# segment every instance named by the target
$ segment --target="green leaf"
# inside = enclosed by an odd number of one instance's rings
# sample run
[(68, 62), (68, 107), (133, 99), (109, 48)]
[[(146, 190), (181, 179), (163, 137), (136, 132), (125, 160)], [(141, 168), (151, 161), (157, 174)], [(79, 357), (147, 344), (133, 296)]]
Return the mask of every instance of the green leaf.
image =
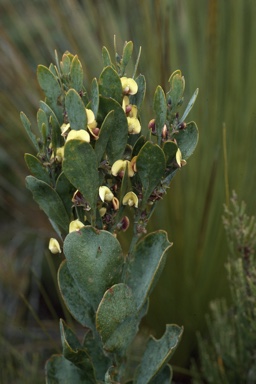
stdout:
[(37, 139), (35, 135), (32, 131), (31, 128), (31, 124), (29, 120), (26, 115), (22, 112), (20, 114), (20, 118), (23, 125), (30, 139), (34, 146), (38, 153), (39, 151), (39, 147)]
[(145, 76), (141, 74), (135, 79), (135, 80), (138, 86), (138, 90), (136, 94), (131, 96), (130, 97), (130, 103), (137, 106), (138, 110), (140, 110), (142, 106), (145, 97), (146, 87), (146, 83)]
[(51, 138), (52, 148), (55, 154), (57, 148), (59, 148), (63, 146), (64, 144), (64, 139), (61, 135), (61, 130), (59, 124), (55, 118), (53, 117), (55, 116), (50, 116), (51, 134)]
[(160, 182), (165, 170), (165, 156), (163, 150), (159, 146), (154, 144), (150, 142), (146, 142), (139, 152), (138, 157), (136, 163), (137, 171), (141, 181), (143, 188), (143, 199), (142, 204), (146, 204), (147, 201), (154, 189)]
[(184, 122), (184, 121), (192, 108), (195, 102), (199, 92), (199, 89), (197, 88), (190, 100), (180, 120), (180, 123)]
[(79, 60), (77, 55), (75, 55), (72, 60), (71, 65), (70, 71), (71, 87), (73, 88), (78, 92), (82, 90), (83, 86), (83, 69), (80, 60)]
[(163, 146), (163, 150), (166, 158), (166, 164), (167, 166), (172, 163), (175, 158), (178, 147), (175, 142), (174, 142), (170, 140), (168, 141), (166, 141)]
[(39, 159), (34, 156), (30, 154), (26, 153), (24, 157), (25, 157), (25, 161), (27, 165), (28, 168), (33, 176), (34, 176), (38, 179), (43, 181), (48, 184), (51, 184), (51, 181), (48, 170), (42, 164), (39, 160)]
[(155, 121), (156, 131), (158, 139), (158, 144), (160, 145), (161, 144), (162, 132), (164, 126), (166, 122), (167, 108), (165, 94), (160, 85), (156, 89), (154, 96), (154, 100), (153, 105), (155, 116)]
[(99, 90), (98, 83), (96, 78), (95, 77), (92, 81), (91, 88), (91, 98), (90, 107), (91, 109), (94, 113), (95, 117), (96, 117), (98, 113), (99, 103)]
[(102, 53), (103, 63), (104, 67), (111, 66), (112, 66), (112, 63), (111, 58), (109, 52), (105, 46), (104, 45), (102, 49)]
[[(100, 97), (100, 109), (99, 107), (100, 118), (105, 117), (110, 111), (114, 111), (114, 115), (109, 115), (108, 119), (112, 119), (112, 124), (110, 128), (110, 121), (104, 123), (107, 124), (102, 131), (100, 130), (99, 138), (95, 145), (95, 150), (98, 151), (97, 147), (100, 146), (101, 147), (106, 145), (102, 142), (109, 137), (111, 138), (107, 141), (106, 152), (109, 161), (111, 165), (117, 160), (122, 159), (125, 150), (128, 137), (128, 128), (127, 119), (125, 114), (120, 104), (118, 104), (115, 100), (106, 98)], [(102, 148), (99, 152), (102, 153)], [(97, 157), (100, 158), (99, 154)]]
[(94, 319), (94, 312), (92, 307), (84, 297), (74, 279), (71, 275), (67, 266), (66, 259), (61, 264), (58, 271), (58, 283), (61, 294), (66, 305), (68, 309), (75, 319), (81, 324), (85, 327), (95, 330)]
[(131, 289), (126, 285), (122, 283), (113, 286), (106, 291), (96, 313), (96, 327), (102, 339), (104, 345), (104, 349), (109, 352), (120, 352), (126, 349), (134, 337), (138, 328), (138, 324), (136, 306)]
[(55, 189), (62, 201), (68, 214), (71, 213), (71, 209), (73, 205), (72, 199), (73, 195), (76, 190), (75, 188), (70, 182), (65, 175), (63, 171), (58, 177), (56, 183)]
[(61, 199), (57, 193), (53, 188), (43, 181), (39, 180), (32, 176), (26, 176), (26, 187), (32, 192), (34, 200), (38, 203), (39, 207), (43, 210), (50, 220), (54, 228), (60, 235), (68, 233), (69, 223), (69, 218)]
[(69, 55), (65, 53), (64, 53), (62, 57), (62, 61), (60, 63), (60, 67), (64, 76), (68, 76), (70, 72), (71, 61)]
[(45, 369), (46, 373), (46, 384), (68, 384), (72, 383), (81, 384), (97, 384), (96, 380), (88, 376), (87, 372), (79, 368), (72, 363), (61, 355), (52, 355), (50, 359), (46, 363)]
[(87, 376), (86, 379), (86, 383), (95, 383), (96, 381), (94, 368), (91, 360), (89, 356), (87, 351), (81, 345), (71, 328), (67, 326), (61, 318), (60, 322), (61, 342), (62, 340), (63, 355), (66, 359), (70, 361), (76, 366), (85, 372)]
[(63, 170), (65, 174), (68, 179), (82, 194), (84, 198), (88, 203), (91, 207), (93, 216), (95, 216), (97, 197), (98, 197), (99, 179), (97, 167), (98, 166), (96, 157), (95, 153), (93, 149), (89, 143), (78, 140), (69, 140), (65, 145), (64, 151)]
[(167, 364), (154, 378), (151, 382), (150, 380), (150, 384), (171, 384), (172, 380), (172, 370), (171, 366)]
[(46, 67), (42, 65), (39, 65), (37, 69), (37, 78), (40, 86), (43, 91), (48, 99), (52, 102), (52, 101), (56, 102), (58, 98), (61, 94), (61, 88), (57, 79), (50, 70)]
[(110, 232), (97, 230), (90, 226), (86, 226), (79, 231), (71, 232), (66, 238), (64, 242), (64, 253), (66, 257), (69, 271), (76, 282), (84, 298), (96, 309), (105, 291), (119, 280), (123, 263), (123, 258), (121, 246), (117, 239)]
[(83, 346), (85, 347), (89, 354), (94, 366), (97, 380), (102, 380), (103, 382), (105, 374), (111, 364), (111, 360), (107, 357), (103, 351), (102, 346), (102, 344), (99, 337), (95, 340), (91, 331), (87, 332), (87, 333), (83, 342)]
[(120, 104), (122, 104), (123, 95), (121, 81), (117, 73), (111, 66), (106, 66), (108, 67), (105, 67), (100, 75), (99, 80), (99, 92), (101, 96), (109, 98), (113, 98), (115, 100)]
[(147, 141), (148, 140), (144, 137), (146, 136), (140, 136), (135, 143), (133, 149), (132, 153), (132, 157), (137, 156), (139, 152), (143, 146)]
[(48, 118), (50, 122), (50, 117), (51, 117), (55, 120), (55, 124), (57, 124), (60, 128), (60, 124), (57, 117), (56, 116), (54, 112), (49, 105), (44, 102), (45, 101), (40, 101), (40, 103), (39, 104), (41, 109), (45, 112), (48, 117)]
[(65, 105), (69, 123), (70, 123), (71, 129), (77, 130), (86, 129), (87, 127), (87, 117), (85, 107), (83, 102), (80, 96), (75, 89), (70, 89), (67, 93), (65, 99)]
[(112, 128), (115, 123), (114, 116), (114, 112), (113, 110), (108, 113), (103, 122), (100, 130), (99, 137), (95, 144), (95, 155), (96, 153), (98, 163), (100, 163), (103, 158), (104, 155), (107, 147), (108, 142), (112, 134)]
[(167, 235), (165, 231), (158, 231), (149, 234), (145, 237), (137, 244), (129, 264), (129, 274), (125, 281), (125, 282), (132, 290), (138, 311), (140, 310), (146, 301), (152, 290), (157, 282), (165, 264), (167, 250), (173, 245), (168, 240)]
[(171, 106), (172, 113), (173, 112), (175, 112), (178, 106), (182, 103), (182, 99), (185, 87), (185, 80), (180, 70), (177, 70), (171, 74), (169, 81), (170, 83), (170, 90), (167, 94), (167, 98), (168, 102)]
[(131, 41), (127, 42), (126, 42), (124, 46), (123, 51), (120, 68), (121, 76), (124, 76), (125, 70), (126, 67), (129, 62), (130, 59), (132, 55), (133, 49), (133, 42)]
[(181, 338), (183, 332), (183, 328), (176, 325), (172, 325), (168, 324), (165, 332), (161, 339), (157, 340), (151, 336), (147, 344), (145, 352), (143, 356), (142, 361), (136, 373), (135, 377), (134, 384), (142, 384), (149, 383), (165, 365), (170, 358), (174, 352)]
[(41, 132), (41, 136), (42, 134), (44, 144), (46, 145), (47, 140), (49, 135), (49, 123), (48, 118), (45, 112), (41, 109), (39, 109), (37, 113), (37, 121), (39, 132)]
[(199, 137), (199, 134), (198, 129), (196, 123), (192, 121), (187, 124), (186, 128), (178, 130), (178, 132), (173, 135), (173, 138), (175, 138), (177, 142), (177, 144), (181, 151), (183, 160), (186, 160), (191, 156), (195, 149), (197, 145)]

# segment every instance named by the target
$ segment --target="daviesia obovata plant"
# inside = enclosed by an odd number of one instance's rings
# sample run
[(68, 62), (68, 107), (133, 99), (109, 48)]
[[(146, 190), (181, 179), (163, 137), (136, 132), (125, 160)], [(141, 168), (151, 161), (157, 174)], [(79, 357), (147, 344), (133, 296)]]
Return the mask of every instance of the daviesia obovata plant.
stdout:
[[(164, 335), (158, 340), (150, 336), (140, 362), (131, 370), (127, 351), (137, 334), (141, 319), (147, 313), (149, 297), (165, 264), (166, 252), (171, 246), (165, 231), (160, 230), (147, 234), (146, 228), (148, 221), (158, 202), (165, 194), (171, 180), (193, 152), (198, 142), (198, 130), (194, 121), (186, 124), (185, 120), (195, 101), (198, 91), (197, 89), (180, 118), (179, 110), (183, 101), (185, 82), (180, 70), (174, 71), (169, 80), (169, 89), (166, 94), (159, 85), (155, 91), (152, 114), (147, 128), (142, 130), (140, 116), (146, 88), (145, 78), (141, 73), (136, 77), (139, 55), (132, 76), (125, 72), (133, 50), (133, 42), (125, 42), (121, 57), (116, 53), (114, 63), (107, 49), (103, 48), (103, 69), (99, 77), (85, 86), (82, 66), (77, 56), (66, 51), (60, 62), (56, 54), (56, 65), (38, 66), (37, 75), (39, 84), (45, 95), (45, 100), (40, 102), (37, 118), (39, 138), (34, 135), (27, 117), (21, 112), (21, 120), (35, 148), (37, 155), (25, 154), (25, 160), (32, 175), (26, 178), (26, 186), (32, 193), (35, 200), (48, 217), (59, 239), (50, 239), (49, 247), (52, 253), (64, 253), (64, 259), (58, 270), (58, 285), (66, 306), (75, 319), (85, 327), (84, 341), (80, 342), (72, 330), (64, 321), (60, 320), (62, 355), (53, 355), (46, 363), (46, 383), (105, 383), (162, 384), (171, 382), (171, 367), (167, 364), (180, 340), (183, 329), (176, 325), (167, 325)], [(118, 233), (126, 231), (129, 226), (133, 230), (126, 232), (130, 249), (125, 254), (119, 241)]]

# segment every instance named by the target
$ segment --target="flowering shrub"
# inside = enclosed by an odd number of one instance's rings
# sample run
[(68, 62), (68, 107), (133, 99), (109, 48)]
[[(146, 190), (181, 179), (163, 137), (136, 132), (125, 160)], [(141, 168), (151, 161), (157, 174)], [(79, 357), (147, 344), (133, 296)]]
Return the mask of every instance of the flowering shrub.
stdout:
[[(126, 75), (126, 68), (133, 51), (132, 41), (125, 43), (121, 57), (116, 53), (114, 64), (105, 46), (102, 52), (104, 67), (98, 79), (94, 78), (85, 89), (82, 65), (77, 57), (66, 51), (60, 62), (56, 54), (56, 65), (51, 64), (48, 68), (39, 64), (37, 72), (38, 81), (46, 96), (45, 101), (41, 101), (37, 116), (39, 139), (34, 134), (27, 116), (21, 112), (21, 120), (36, 149), (37, 155), (25, 154), (25, 160), (32, 175), (26, 178), (26, 186), (32, 193), (35, 200), (48, 217), (59, 239), (50, 239), (49, 248), (52, 253), (60, 253), (62, 249), (65, 257), (58, 271), (58, 285), (65, 304), (75, 319), (87, 329), (82, 344), (64, 321), (60, 320), (61, 339), (63, 351), (62, 355), (53, 355), (46, 363), (46, 383), (108, 383), (127, 382), (136, 384), (155, 383), (168, 383), (171, 379), (171, 368), (167, 363), (179, 342), (184, 329), (176, 325), (167, 325), (164, 335), (158, 340), (150, 337), (141, 361), (131, 375), (128, 369), (127, 350), (137, 334), (140, 321), (148, 309), (148, 298), (158, 279), (165, 263), (167, 250), (172, 246), (163, 230), (147, 234), (146, 226), (159, 200), (163, 198), (173, 177), (194, 151), (198, 140), (198, 131), (195, 122), (185, 123), (186, 118), (195, 101), (198, 91), (196, 90), (182, 116), (178, 114), (182, 104), (185, 81), (180, 71), (175, 71), (169, 79), (170, 89), (166, 94), (159, 85), (155, 91), (152, 114), (147, 130), (142, 131), (140, 116), (146, 88), (144, 75), (136, 75), (139, 56), (132, 77)], [(133, 228), (129, 251), (125, 255), (118, 239), (119, 232), (128, 230), (129, 225)]]

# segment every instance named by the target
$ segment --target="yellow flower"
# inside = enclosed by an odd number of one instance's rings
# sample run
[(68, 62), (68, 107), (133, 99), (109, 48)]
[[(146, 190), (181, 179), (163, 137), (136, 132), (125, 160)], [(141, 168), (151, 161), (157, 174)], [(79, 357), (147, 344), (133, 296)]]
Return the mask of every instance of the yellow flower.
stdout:
[(123, 77), (120, 80), (122, 85), (123, 93), (127, 95), (132, 95), (136, 94), (138, 90), (138, 86), (135, 80), (131, 78)]
[(134, 206), (137, 208), (138, 208), (138, 198), (136, 194), (133, 192), (132, 191), (128, 192), (123, 198), (123, 202), (122, 200), (123, 205)]
[(66, 142), (70, 140), (79, 140), (90, 143), (90, 136), (88, 132), (86, 130), (82, 129), (80, 130), (71, 130), (68, 134), (66, 141)]
[(54, 254), (61, 253), (61, 249), (58, 241), (54, 238), (50, 238), (49, 245), (48, 247), (51, 252), (52, 253)]
[(71, 221), (69, 225), (69, 233), (80, 230), (83, 226), (84, 228), (84, 224), (78, 219)]
[(179, 148), (178, 149), (176, 153), (176, 161), (179, 167), (181, 167), (185, 165), (186, 165), (186, 160), (183, 160), (182, 158), (182, 154)]
[(62, 133), (61, 134), (62, 136), (66, 136), (70, 128), (70, 124), (69, 123), (67, 124), (63, 123), (61, 127), (60, 128)]
[(87, 117), (87, 123), (88, 125), (93, 123), (95, 120), (95, 116), (93, 111), (89, 109), (85, 108)]
[(60, 163), (62, 162), (64, 155), (64, 146), (57, 148), (56, 153), (56, 160)]
[(114, 196), (110, 189), (106, 186), (100, 186), (99, 189), (99, 193), (100, 199), (104, 202), (109, 202), (113, 200)]
[(130, 177), (134, 176), (134, 170), (133, 170), (131, 162), (127, 160), (118, 160), (112, 165), (111, 172), (113, 176), (117, 176), (118, 175), (122, 177), (123, 176), (127, 166), (128, 164), (128, 176)]
[(140, 123), (138, 119), (134, 117), (127, 117), (128, 127), (128, 132), (131, 134), (136, 134), (140, 133), (141, 129), (141, 127)]

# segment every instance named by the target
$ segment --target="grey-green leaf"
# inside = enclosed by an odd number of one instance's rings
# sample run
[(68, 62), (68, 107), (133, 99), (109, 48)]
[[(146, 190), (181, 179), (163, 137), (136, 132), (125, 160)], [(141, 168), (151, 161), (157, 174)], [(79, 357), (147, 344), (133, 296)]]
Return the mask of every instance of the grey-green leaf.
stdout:
[(43, 210), (50, 220), (54, 227), (59, 229), (59, 234), (65, 235), (68, 233), (69, 223), (69, 218), (62, 201), (56, 191), (49, 185), (43, 181), (39, 180), (32, 176), (26, 176), (26, 187), (32, 192), (34, 200), (38, 203), (39, 207)]
[(68, 309), (75, 319), (81, 324), (85, 327), (95, 330), (94, 319), (94, 312), (92, 307), (84, 297), (74, 279), (71, 275), (67, 266), (66, 259), (61, 264), (58, 271), (58, 283), (61, 294), (66, 305)]
[(78, 140), (70, 140), (65, 144), (63, 166), (63, 170), (65, 174), (68, 179), (82, 194), (85, 199), (91, 207), (93, 215), (95, 216), (96, 207), (96, 203), (98, 195), (99, 181), (97, 166), (97, 159), (95, 153), (93, 149), (89, 143)]
[(163, 150), (159, 146), (152, 143), (148, 141), (141, 149), (138, 155), (136, 163), (137, 171), (141, 181), (143, 188), (143, 200), (142, 204), (145, 204), (156, 186), (161, 183), (161, 179), (164, 174), (166, 162), (165, 161), (165, 156)]
[(137, 308), (139, 310), (141, 309), (158, 280), (165, 264), (167, 250), (173, 245), (168, 240), (167, 235), (165, 231), (160, 230), (149, 234), (145, 237), (137, 244), (133, 254), (131, 257), (131, 261), (129, 265), (129, 274), (125, 281), (126, 284), (132, 289)]
[(38, 153), (39, 151), (39, 146), (35, 135), (32, 131), (31, 128), (31, 124), (29, 120), (26, 115), (22, 112), (20, 114), (20, 118), (23, 125), (30, 139), (34, 146), (37, 151)]
[(121, 81), (117, 73), (111, 66), (106, 66), (103, 70), (99, 78), (99, 92), (103, 97), (112, 98), (118, 102), (120, 104), (122, 104), (122, 100), (123, 98)]
[(176, 139), (178, 147), (180, 148), (182, 155), (182, 159), (186, 160), (192, 155), (197, 145), (199, 137), (199, 134), (198, 129), (196, 123), (192, 121), (188, 123), (185, 129), (181, 129), (176, 133), (172, 136)]
[(137, 330), (137, 315), (136, 306), (131, 289), (126, 285), (122, 283), (113, 286), (106, 291), (96, 313), (96, 327), (102, 339), (104, 345), (104, 349), (109, 352), (120, 352), (127, 348), (135, 335)]
[(70, 73), (71, 87), (73, 88), (78, 92), (82, 90), (83, 84), (83, 69), (80, 60), (79, 60), (77, 55), (75, 55), (72, 60), (70, 69)]
[(56, 102), (58, 98), (61, 94), (61, 88), (57, 79), (51, 71), (46, 67), (42, 65), (39, 65), (37, 69), (37, 78), (40, 86), (43, 91), (48, 99), (52, 101)]
[(162, 137), (162, 133), (165, 123), (166, 123), (167, 107), (166, 101), (165, 94), (161, 86), (158, 86), (155, 92), (153, 105), (155, 116), (155, 121), (156, 131), (158, 139), (158, 144), (160, 145)]
[(172, 325), (168, 324), (165, 332), (161, 339), (158, 340), (151, 336), (147, 344), (145, 352), (143, 356), (142, 361), (136, 373), (135, 377), (134, 384), (143, 384), (151, 382), (151, 381), (164, 366), (170, 358), (174, 352), (181, 338), (183, 332), (183, 328), (176, 325)]
[(74, 89), (70, 89), (67, 93), (65, 99), (65, 105), (69, 123), (70, 123), (71, 129), (77, 130), (86, 129), (87, 125), (87, 117), (85, 107), (83, 102), (80, 96), (76, 90)]
[(88, 377), (88, 373), (79, 368), (68, 360), (62, 355), (52, 355), (50, 359), (46, 363), (45, 369), (46, 373), (46, 384), (62, 384), (66, 383), (87, 384), (95, 384), (97, 383), (95, 379)]
[(121, 246), (117, 239), (110, 232), (97, 230), (90, 226), (86, 226), (79, 231), (72, 232), (65, 238), (64, 245), (64, 251), (67, 261), (67, 265), (70, 273), (76, 282), (84, 298), (96, 309), (105, 291), (119, 280), (123, 263), (123, 258)]
[(46, 168), (40, 161), (39, 159), (34, 156), (30, 154), (26, 153), (24, 157), (25, 157), (25, 161), (29, 170), (30, 170), (31, 174), (37, 178), (38, 179), (43, 181), (48, 184), (51, 184), (51, 181), (48, 170)]

